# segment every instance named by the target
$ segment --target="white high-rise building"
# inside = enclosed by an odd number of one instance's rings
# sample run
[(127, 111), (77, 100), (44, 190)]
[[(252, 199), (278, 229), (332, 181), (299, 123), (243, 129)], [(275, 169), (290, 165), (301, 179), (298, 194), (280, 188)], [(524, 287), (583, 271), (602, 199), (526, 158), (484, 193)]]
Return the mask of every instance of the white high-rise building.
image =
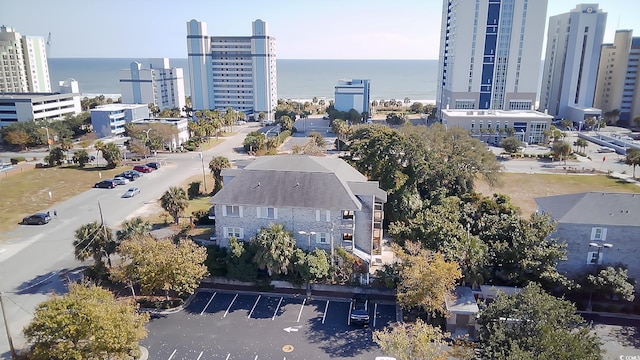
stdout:
[(140, 63), (136, 62), (132, 62), (129, 69), (120, 70), (120, 83), (122, 95), (122, 102), (126, 104), (153, 104), (159, 107), (160, 110), (177, 108), (182, 112), (186, 102), (186, 97), (184, 83), (183, 68), (170, 68), (170, 62), (168, 58), (149, 59), (150, 64), (148, 69), (144, 69)]
[(29, 36), (22, 36), (11, 27), (4, 26), (0, 26), (0, 92), (6, 93), (47, 92), (51, 92), (51, 88), (48, 67), (45, 43), (43, 37)]
[(547, 111), (556, 118), (563, 118), (582, 124), (586, 118), (593, 117), (599, 118), (602, 110), (593, 108), (600, 52), (604, 34), (607, 14), (598, 8), (598, 4), (580, 4), (569, 12), (550, 17), (547, 35), (547, 43), (541, 88), (539, 111)]
[(265, 113), (267, 119), (272, 119), (277, 100), (277, 88), (275, 38), (268, 35), (267, 23), (261, 20), (255, 20), (252, 24), (252, 36), (208, 36), (206, 23), (191, 19), (187, 24), (187, 42), (192, 106), (194, 110), (218, 109), (223, 110), (229, 107), (250, 115)]
[(539, 71), (547, 6), (547, 0), (443, 0), (443, 7), (438, 80), (436, 104), (439, 110), (452, 109), (478, 109), (531, 110), (535, 104), (538, 85)]
[(370, 93), (370, 84), (369, 80), (359, 79), (344, 79), (339, 81), (335, 87), (334, 96), (334, 108), (337, 110), (347, 112), (354, 108), (361, 115), (364, 111), (369, 115)]

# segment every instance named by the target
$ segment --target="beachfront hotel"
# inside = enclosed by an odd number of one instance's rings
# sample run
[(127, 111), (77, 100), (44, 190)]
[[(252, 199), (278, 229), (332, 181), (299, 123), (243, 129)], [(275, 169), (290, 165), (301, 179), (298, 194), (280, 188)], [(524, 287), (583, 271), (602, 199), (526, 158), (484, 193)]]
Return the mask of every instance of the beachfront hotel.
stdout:
[(360, 114), (365, 113), (370, 114), (369, 110), (370, 98), (370, 84), (369, 80), (355, 79), (349, 80), (339, 80), (334, 89), (334, 108), (337, 110), (347, 112), (354, 108)]
[(259, 113), (264, 113), (267, 120), (272, 120), (275, 107), (277, 103), (277, 89), (275, 39), (268, 35), (267, 23), (261, 20), (255, 20), (252, 24), (252, 36), (208, 36), (206, 22), (192, 20), (187, 23), (187, 42), (192, 108), (196, 110), (217, 109), (224, 110), (229, 107), (248, 115), (257, 117)]
[(602, 110), (604, 119), (611, 123), (621, 122), (626, 125), (634, 125), (632, 120), (640, 115), (640, 76), (638, 68), (640, 64), (640, 37), (632, 37), (632, 30), (618, 30), (615, 34), (614, 43), (602, 44), (594, 102), (593, 106)]
[(436, 105), (438, 109), (478, 109), (531, 110), (535, 105), (547, 7), (547, 0), (481, 0), (473, 1), (443, 0), (443, 8)]
[(176, 108), (182, 111), (185, 106), (186, 98), (184, 83), (183, 68), (171, 68), (169, 58), (149, 59), (149, 68), (142, 68), (141, 64), (137, 62), (132, 62), (129, 69), (120, 70), (120, 84), (122, 95), (122, 102), (126, 104), (154, 104), (161, 110)]
[(598, 8), (598, 4), (578, 4), (576, 8), (567, 13), (551, 16), (549, 20), (546, 51), (543, 72), (539, 110), (547, 112), (557, 118), (567, 119), (579, 124), (584, 122), (589, 117), (600, 118), (601, 110), (593, 107), (601, 45), (603, 41), (607, 14)]
[(29, 92), (38, 93), (46, 93), (51, 92), (51, 88), (45, 43), (44, 38), (36, 36), (22, 36), (11, 27), (4, 26), (0, 26), (0, 93), (25, 93)]

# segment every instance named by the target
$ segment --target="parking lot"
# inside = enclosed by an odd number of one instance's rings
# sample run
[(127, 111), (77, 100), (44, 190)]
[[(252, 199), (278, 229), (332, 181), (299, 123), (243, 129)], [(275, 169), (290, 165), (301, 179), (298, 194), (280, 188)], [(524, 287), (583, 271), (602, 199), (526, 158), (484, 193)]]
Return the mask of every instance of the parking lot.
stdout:
[(288, 295), (208, 291), (197, 293), (194, 298), (182, 311), (171, 314), (153, 316), (147, 327), (150, 335), (141, 343), (149, 351), (149, 359), (198, 359), (252, 359), (370, 359), (383, 355), (372, 339), (372, 330), (381, 329), (396, 320), (396, 304), (373, 302), (369, 304), (370, 323), (368, 327), (350, 325), (350, 300), (341, 298), (307, 298)]

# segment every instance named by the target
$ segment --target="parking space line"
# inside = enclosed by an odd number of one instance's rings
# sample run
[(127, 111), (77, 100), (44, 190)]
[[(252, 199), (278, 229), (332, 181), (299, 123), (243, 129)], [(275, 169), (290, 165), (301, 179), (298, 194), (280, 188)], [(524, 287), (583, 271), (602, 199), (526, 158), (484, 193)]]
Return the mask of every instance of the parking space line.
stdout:
[(303, 299), (303, 302), (301, 306), (299, 314), (297, 320), (297, 322), (300, 322), (301, 315), (304, 307), (305, 305), (306, 299), (307, 298)]
[(227, 357), (224, 359), (227, 360), (230, 358), (230, 353), (228, 353)]
[(201, 315), (203, 315), (206, 310), (206, 309), (210, 304), (213, 299), (217, 293), (218, 292), (214, 292), (214, 293), (200, 314)]
[(325, 308), (322, 319), (322, 324), (326, 323), (325, 322), (327, 312), (329, 304), (329, 300), (327, 300), (325, 307)]
[(374, 329), (376, 325), (377, 311), (377, 305), (379, 304), (375, 303), (374, 304), (374, 312), (373, 323), (373, 327)]
[(201, 356), (202, 358), (203, 352), (202, 350), (196, 360), (200, 360)]
[(261, 297), (261, 295), (259, 295), (250, 312), (247, 318), (250, 318), (258, 303)]
[(352, 301), (349, 306), (349, 310), (348, 314), (347, 325), (350, 325), (350, 321), (352, 308), (353, 306)]
[(281, 297), (277, 306), (274, 312), (274, 314), (272, 318), (272, 320), (274, 320), (276, 316), (280, 306), (283, 300), (283, 297)]
[(258, 355), (256, 355), (254, 359), (255, 360), (259, 359), (258, 358)]
[(231, 307), (238, 296), (238, 294), (236, 294), (229, 305), (224, 314), (222, 318), (225, 318), (227, 315)]
[(174, 349), (174, 350), (168, 359), (169, 360), (171, 360), (177, 351), (177, 349)]

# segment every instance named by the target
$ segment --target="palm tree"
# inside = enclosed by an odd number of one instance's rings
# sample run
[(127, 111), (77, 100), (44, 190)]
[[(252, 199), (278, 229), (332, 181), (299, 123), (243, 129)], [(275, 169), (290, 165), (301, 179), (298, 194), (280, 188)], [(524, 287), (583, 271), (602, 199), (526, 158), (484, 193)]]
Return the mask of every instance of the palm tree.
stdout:
[(257, 249), (254, 260), (259, 267), (266, 270), (270, 276), (273, 274), (287, 274), (290, 264), (291, 258), (295, 250), (295, 241), (291, 232), (285, 230), (283, 224), (272, 224), (267, 228), (262, 228), (253, 241), (257, 245)]
[(110, 255), (114, 253), (116, 249), (116, 243), (113, 237), (113, 231), (109, 228), (95, 221), (90, 223), (83, 225), (74, 232), (75, 239), (73, 242), (75, 258), (80, 261), (84, 261), (93, 256), (95, 267), (104, 267), (103, 257), (107, 257), (109, 267), (111, 267), (111, 262)]
[(66, 151), (66, 157), (68, 161), (69, 159), (69, 152), (73, 147), (73, 141), (71, 138), (67, 137), (63, 137), (60, 142), (60, 147), (64, 150)]
[(94, 148), (97, 152), (96, 153), (96, 166), (98, 166), (98, 161), (99, 163), (98, 157), (99, 159), (99, 153), (104, 150), (105, 144), (103, 141), (99, 140), (95, 142), (94, 147)]
[(334, 120), (332, 125), (332, 129), (337, 136), (338, 140), (338, 151), (340, 151), (340, 142), (343, 141), (344, 137), (349, 131), (349, 127), (346, 121), (341, 119), (337, 119), (335, 120)]
[(630, 148), (627, 152), (625, 160), (625, 164), (630, 165), (633, 167), (633, 178), (635, 178), (635, 174), (636, 166), (640, 165), (640, 150), (639, 150), (635, 148)]
[(177, 224), (180, 216), (188, 206), (189, 204), (187, 195), (184, 189), (177, 187), (170, 187), (162, 196), (160, 199), (161, 207), (170, 214), (173, 218), (175, 224)]
[(640, 116), (636, 116), (633, 120), (633, 122), (636, 127), (640, 127)]
[(122, 229), (116, 232), (116, 237), (118, 244), (126, 240), (137, 238), (148, 235), (151, 229), (151, 224), (140, 217), (135, 217), (131, 219), (125, 220), (122, 224)]
[(403, 103), (404, 101), (405, 107), (406, 108), (410, 102), (410, 99), (407, 97), (405, 97)]
[(217, 156), (212, 158), (212, 159), (209, 163), (209, 168), (214, 178), (215, 182), (213, 193), (217, 193), (223, 186), (223, 178), (221, 174), (221, 171), (226, 168), (230, 168), (231, 164), (228, 158), (223, 156)]

